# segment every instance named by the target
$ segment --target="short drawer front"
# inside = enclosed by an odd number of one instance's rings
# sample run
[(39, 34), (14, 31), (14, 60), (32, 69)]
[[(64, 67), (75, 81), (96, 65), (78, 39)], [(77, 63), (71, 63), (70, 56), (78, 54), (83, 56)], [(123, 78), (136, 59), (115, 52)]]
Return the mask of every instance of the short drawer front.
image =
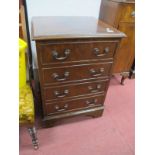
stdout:
[(68, 85), (59, 86), (51, 87), (45, 87), (44, 90), (44, 94), (45, 102), (53, 100), (66, 99), (71, 97), (75, 97), (76, 95), (76, 97), (88, 95), (96, 93), (104, 92), (107, 86), (109, 79), (105, 80), (103, 80), (92, 82), (79, 83)]
[(63, 103), (63, 101), (57, 102), (46, 103), (45, 108), (46, 106), (46, 115), (53, 113), (57, 113), (64, 112), (72, 110), (76, 110), (80, 109), (89, 108), (96, 106), (102, 105), (104, 100), (104, 95), (99, 95), (101, 96), (95, 96), (88, 98), (83, 98), (75, 100), (64, 101)]
[(74, 62), (94, 60), (96, 59), (100, 59), (113, 58), (115, 48), (117, 43), (115, 42), (100, 42), (82, 43), (76, 43), (72, 42), (74, 43), (65, 43), (51, 44), (41, 45), (40, 52), (40, 60), (42, 65), (46, 65), (56, 63)]
[(123, 22), (134, 22), (135, 20), (135, 8), (134, 4), (124, 4), (123, 9), (122, 15), (120, 21)]
[(43, 73), (43, 82), (45, 85), (54, 84), (64, 83), (69, 82), (84, 81), (90, 79), (95, 79), (99, 77), (101, 77), (108, 76), (109, 74), (112, 63), (98, 63), (96, 64), (85, 65), (73, 66), (58, 67), (52, 68), (44, 68), (42, 69)]

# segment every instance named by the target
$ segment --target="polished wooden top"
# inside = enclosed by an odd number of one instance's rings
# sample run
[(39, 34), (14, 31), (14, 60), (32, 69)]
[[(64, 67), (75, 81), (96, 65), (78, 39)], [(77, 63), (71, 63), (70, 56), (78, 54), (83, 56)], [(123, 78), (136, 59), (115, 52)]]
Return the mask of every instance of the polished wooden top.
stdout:
[(46, 16), (42, 17), (36, 17), (32, 18), (32, 40), (42, 40), (61, 39), (72, 38), (70, 39), (77, 38), (118, 38), (125, 37), (125, 34), (119, 31), (107, 24), (100, 21), (93, 17), (75, 17), (71, 16), (67, 17), (55, 16)]

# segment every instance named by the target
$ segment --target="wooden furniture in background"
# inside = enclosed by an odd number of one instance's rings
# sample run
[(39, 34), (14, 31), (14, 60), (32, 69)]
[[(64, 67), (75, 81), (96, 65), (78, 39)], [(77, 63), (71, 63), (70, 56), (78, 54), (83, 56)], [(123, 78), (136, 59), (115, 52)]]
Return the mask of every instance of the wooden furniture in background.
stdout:
[(119, 30), (125, 33), (127, 36), (126, 38), (122, 39), (119, 50), (117, 52), (113, 67), (113, 73), (121, 73), (122, 77), (121, 84), (123, 84), (125, 79), (125, 78), (129, 77), (129, 74), (131, 70), (132, 72), (131, 68), (134, 62), (135, 54), (135, 1), (133, 0), (102, 0), (101, 4), (100, 11), (99, 19), (113, 26)]
[(26, 30), (27, 32), (26, 26), (25, 15), (25, 11), (24, 4), (22, 0), (20, 0), (20, 1), (19, 5), (20, 3), (19, 8), (19, 37), (25, 41), (27, 42), (27, 33)]
[(114, 59), (115, 54), (120, 42), (121, 38), (125, 36), (125, 34), (120, 32), (112, 27), (102, 22), (90, 17), (34, 17), (32, 21), (32, 39), (36, 41), (37, 56), (38, 60), (40, 86), (41, 90), (43, 114), (43, 122), (45, 126), (50, 126), (57, 120), (78, 115), (90, 115), (94, 117), (101, 116), (104, 108), (104, 102), (106, 95), (108, 87), (111, 74), (111, 70)]

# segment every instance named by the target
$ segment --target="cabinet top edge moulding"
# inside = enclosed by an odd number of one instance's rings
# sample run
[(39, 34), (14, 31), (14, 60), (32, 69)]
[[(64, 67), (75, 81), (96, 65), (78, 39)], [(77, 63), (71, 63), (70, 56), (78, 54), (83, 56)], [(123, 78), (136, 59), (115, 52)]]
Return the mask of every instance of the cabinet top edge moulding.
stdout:
[(41, 17), (33, 17), (32, 20), (32, 40), (47, 40), (64, 39), (93, 38), (119, 38), (126, 37), (126, 35), (109, 25), (93, 17), (81, 17), (75, 16), (77, 17), (72, 16), (68, 16), (64, 17), (60, 16), (43, 16)]

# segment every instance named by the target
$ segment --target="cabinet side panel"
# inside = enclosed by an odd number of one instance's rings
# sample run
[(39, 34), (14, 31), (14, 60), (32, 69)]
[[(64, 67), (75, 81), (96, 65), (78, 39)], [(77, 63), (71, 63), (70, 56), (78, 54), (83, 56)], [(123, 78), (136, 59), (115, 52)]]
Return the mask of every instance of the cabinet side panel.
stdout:
[(122, 39), (119, 49), (116, 54), (116, 56), (114, 62), (113, 69), (113, 73), (128, 72), (129, 72), (130, 69), (134, 60), (135, 54), (135, 49), (134, 51), (135, 46), (135, 42), (134, 38), (135, 34), (134, 35), (135, 31), (134, 24), (130, 23), (120, 23), (119, 27), (117, 28), (121, 31), (124, 32), (127, 36), (127, 37)]

